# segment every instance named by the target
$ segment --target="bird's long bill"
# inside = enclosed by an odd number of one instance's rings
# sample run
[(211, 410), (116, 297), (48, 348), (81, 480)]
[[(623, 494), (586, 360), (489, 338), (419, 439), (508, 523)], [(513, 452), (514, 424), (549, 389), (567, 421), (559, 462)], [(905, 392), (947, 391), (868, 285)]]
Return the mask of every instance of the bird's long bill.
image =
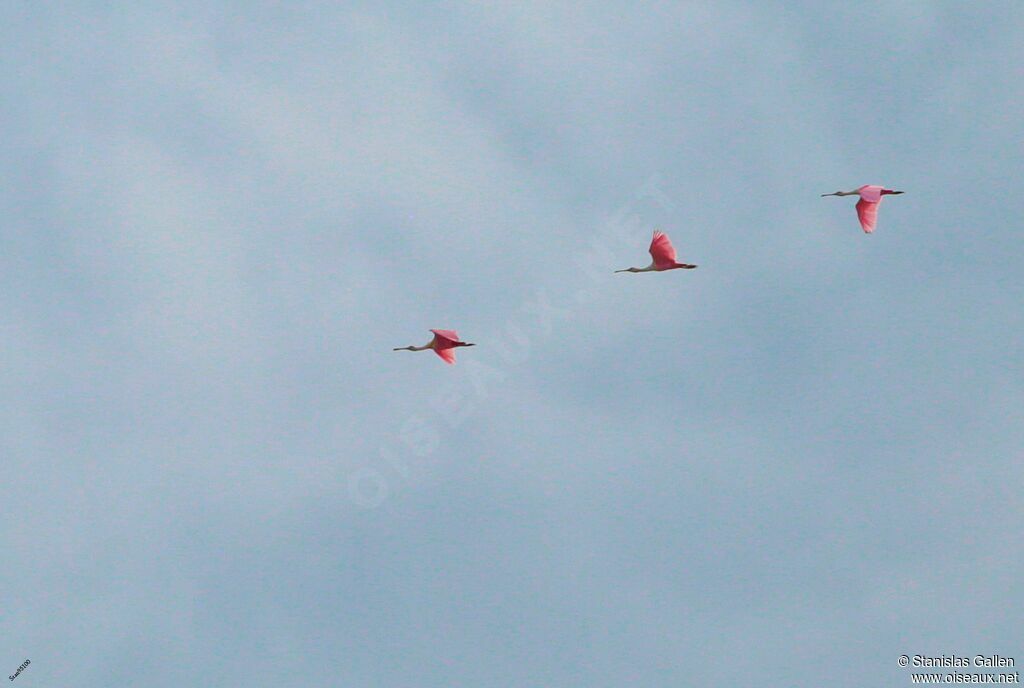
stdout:
[(631, 270), (627, 269), (623, 269), (614, 271), (616, 273), (628, 272)]
[(831, 196), (835, 196), (839, 194), (837, 193), (825, 193), (827, 194), (822, 194), (821, 197)]

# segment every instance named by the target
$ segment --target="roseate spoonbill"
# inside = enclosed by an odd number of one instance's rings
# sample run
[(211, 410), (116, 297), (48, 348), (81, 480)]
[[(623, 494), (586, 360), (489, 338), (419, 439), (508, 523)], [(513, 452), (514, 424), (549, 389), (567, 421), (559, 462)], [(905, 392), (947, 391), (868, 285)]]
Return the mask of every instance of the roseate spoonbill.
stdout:
[(421, 346), (411, 346), (395, 348), (394, 351), (406, 350), (415, 351), (433, 350), (439, 356), (448, 364), (455, 364), (455, 354), (454, 349), (458, 347), (464, 347), (475, 346), (475, 344), (461, 341), (456, 331), (433, 329), (431, 331), (434, 335), (433, 339), (425, 345)]
[(860, 199), (856, 206), (858, 217), (864, 233), (872, 233), (876, 227), (878, 207), (883, 195), (897, 195), (905, 192), (887, 189), (877, 185), (865, 185), (855, 190), (846, 192), (840, 191), (828, 194), (822, 194), (822, 197), (829, 196), (838, 196), (859, 195)]
[(649, 266), (642, 268), (633, 267), (615, 271), (616, 273), (623, 272), (630, 272), (635, 273), (653, 271), (662, 271), (674, 269), (695, 269), (697, 265), (678, 263), (676, 259), (676, 252), (667, 235), (655, 229), (649, 251), (653, 260)]

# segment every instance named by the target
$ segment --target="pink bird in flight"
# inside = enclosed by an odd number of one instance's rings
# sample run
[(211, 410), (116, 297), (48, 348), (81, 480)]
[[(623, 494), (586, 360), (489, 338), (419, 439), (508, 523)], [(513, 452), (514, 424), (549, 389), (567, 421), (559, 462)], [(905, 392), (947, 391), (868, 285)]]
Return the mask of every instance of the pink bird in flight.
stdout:
[(884, 195), (897, 195), (905, 192), (887, 189), (877, 185), (865, 185), (853, 191), (844, 192), (840, 191), (828, 194), (822, 194), (822, 197), (829, 196), (838, 196), (859, 195), (860, 199), (856, 206), (858, 217), (864, 233), (872, 233), (876, 227), (878, 207)]
[(649, 266), (642, 268), (633, 267), (615, 271), (616, 273), (623, 272), (630, 272), (634, 273), (654, 271), (662, 271), (674, 269), (695, 269), (698, 265), (679, 263), (676, 258), (676, 252), (667, 235), (655, 229), (649, 251), (652, 257), (652, 262)]
[(431, 331), (434, 335), (433, 339), (428, 343), (422, 346), (411, 346), (395, 348), (394, 351), (406, 350), (413, 351), (417, 351), (432, 350), (448, 364), (455, 364), (455, 348), (464, 347), (475, 346), (475, 344), (461, 341), (457, 332), (450, 330), (446, 330), (432, 329)]

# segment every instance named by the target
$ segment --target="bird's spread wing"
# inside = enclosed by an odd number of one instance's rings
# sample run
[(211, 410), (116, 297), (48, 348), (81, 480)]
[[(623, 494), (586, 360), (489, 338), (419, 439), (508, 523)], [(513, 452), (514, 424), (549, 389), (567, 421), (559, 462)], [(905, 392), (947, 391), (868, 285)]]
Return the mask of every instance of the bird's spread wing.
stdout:
[(881, 198), (883, 187), (878, 185), (866, 185), (859, 188), (858, 191), (861, 199), (868, 202), (878, 202)]
[(866, 233), (872, 233), (876, 227), (878, 208), (879, 202), (871, 202), (862, 199), (857, 203), (856, 208), (859, 220), (863, 230)]
[(441, 330), (434, 329), (430, 330), (434, 334), (437, 339), (446, 340), (451, 343), (455, 343), (460, 341), (457, 332), (449, 330)]
[(649, 250), (656, 266), (675, 265), (676, 261), (676, 252), (669, 239), (665, 234), (659, 231), (655, 231), (653, 237)]
[(434, 351), (437, 355), (443, 359), (446, 363), (451, 364), (455, 363), (455, 348), (435, 348)]

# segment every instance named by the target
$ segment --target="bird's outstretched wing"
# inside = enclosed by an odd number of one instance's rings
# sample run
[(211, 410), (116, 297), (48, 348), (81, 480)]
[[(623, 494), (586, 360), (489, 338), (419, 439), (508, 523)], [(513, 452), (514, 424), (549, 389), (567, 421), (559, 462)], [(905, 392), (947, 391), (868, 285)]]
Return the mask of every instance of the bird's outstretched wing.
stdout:
[(668, 266), (672, 266), (676, 264), (676, 252), (667, 235), (661, 232), (656, 230), (653, 235), (652, 241), (650, 245), (649, 251), (657, 267)]
[(435, 348), (433, 351), (447, 363), (451, 365), (455, 364), (455, 348)]
[(872, 233), (876, 227), (879, 202), (873, 202), (862, 199), (857, 202), (856, 208), (859, 220), (863, 230), (866, 233)]
[(861, 187), (857, 190), (860, 196), (860, 198), (868, 202), (877, 202), (881, 200), (883, 187), (878, 185), (866, 185)]
[(448, 364), (455, 364), (455, 345), (461, 343), (457, 332), (449, 330), (442, 330), (432, 329), (431, 332), (435, 334), (433, 351)]
[(432, 329), (431, 331), (437, 339), (445, 340), (450, 343), (457, 343), (461, 341), (456, 331)]

